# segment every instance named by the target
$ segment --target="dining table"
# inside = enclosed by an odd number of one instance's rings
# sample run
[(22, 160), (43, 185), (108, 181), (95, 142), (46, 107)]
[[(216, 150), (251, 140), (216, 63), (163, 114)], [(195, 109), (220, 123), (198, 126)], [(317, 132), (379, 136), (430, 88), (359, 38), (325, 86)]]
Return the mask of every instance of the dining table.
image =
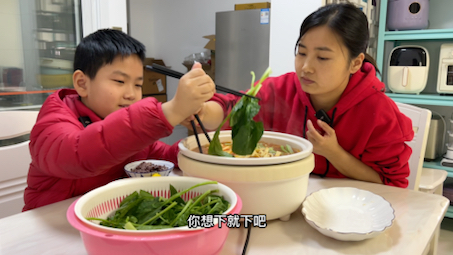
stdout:
[[(372, 192), (382, 197), (390, 203), (394, 210), (395, 218), (392, 225), (380, 234), (372, 238), (360, 241), (340, 241), (323, 235), (306, 222), (301, 212), (302, 204), (296, 211), (292, 213), (288, 222), (277, 219), (268, 221), (265, 228), (251, 227), (246, 253), (248, 255), (285, 254), (323, 255), (338, 254), (383, 254), (412, 255), (423, 254), (439, 227), (449, 205), (449, 200), (443, 196), (395, 187), (348, 179), (323, 178), (315, 176), (309, 176), (307, 195), (320, 190), (335, 187), (353, 187)], [(79, 231), (72, 227), (66, 219), (66, 213), (69, 207), (78, 197), (69, 199), (0, 219), (0, 255), (37, 254), (41, 255), (70, 254), (87, 254), (82, 240)], [(247, 234), (247, 228), (231, 228), (220, 255), (242, 254)], [(176, 169), (171, 175), (182, 175)]]

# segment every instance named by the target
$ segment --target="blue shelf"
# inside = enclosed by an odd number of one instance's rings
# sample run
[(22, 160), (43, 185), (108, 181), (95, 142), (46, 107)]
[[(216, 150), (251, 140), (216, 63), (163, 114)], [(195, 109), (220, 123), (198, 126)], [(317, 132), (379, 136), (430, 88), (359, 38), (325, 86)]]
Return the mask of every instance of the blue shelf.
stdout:
[(453, 29), (425, 29), (423, 30), (417, 30), (395, 31), (385, 31), (383, 36), (385, 41), (394, 41), (417, 40), (428, 40), (453, 39)]
[(424, 105), (447, 106), (453, 106), (453, 95), (449, 95), (429, 94), (406, 94), (390, 93), (386, 93), (386, 95), (393, 99), (396, 102), (411, 104)]
[(384, 51), (385, 41), (398, 41), (421, 40), (446, 40), (451, 39), (453, 42), (453, 29), (449, 28), (441, 29), (428, 29), (416, 30), (394, 31), (386, 31), (386, 27), (388, 3), (389, 0), (381, 0), (380, 3), (379, 21), (377, 49), (377, 54), (376, 59), (377, 67), (381, 70), (383, 70)]

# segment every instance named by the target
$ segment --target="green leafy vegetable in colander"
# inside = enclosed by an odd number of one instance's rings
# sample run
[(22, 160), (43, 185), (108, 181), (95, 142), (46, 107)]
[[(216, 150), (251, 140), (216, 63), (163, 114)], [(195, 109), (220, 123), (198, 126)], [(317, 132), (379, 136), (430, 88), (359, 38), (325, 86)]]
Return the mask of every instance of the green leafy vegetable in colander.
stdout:
[(190, 214), (200, 215), (211, 214), (221, 214), (229, 208), (230, 204), (221, 196), (215, 194), (219, 190), (209, 190), (185, 202), (181, 196), (184, 194), (197, 187), (209, 184), (217, 184), (217, 181), (208, 181), (193, 186), (183, 191), (177, 192), (176, 188), (170, 185), (170, 198), (156, 197), (144, 190), (136, 191), (130, 195), (124, 198), (114, 215), (106, 219), (94, 218), (87, 218), (87, 220), (99, 220), (101, 225), (116, 228), (135, 230), (148, 230), (169, 228), (183, 226), (187, 226), (187, 220)]

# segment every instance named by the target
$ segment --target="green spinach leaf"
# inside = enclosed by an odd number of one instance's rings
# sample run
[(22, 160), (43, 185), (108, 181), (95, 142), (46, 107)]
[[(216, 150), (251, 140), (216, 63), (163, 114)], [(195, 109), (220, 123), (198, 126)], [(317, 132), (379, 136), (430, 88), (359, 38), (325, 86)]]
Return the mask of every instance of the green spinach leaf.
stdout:
[(94, 218), (86, 218), (89, 220), (99, 220), (101, 225), (110, 227), (134, 230), (144, 230), (168, 228), (187, 225), (187, 221), (190, 214), (202, 215), (208, 213), (221, 214), (227, 210), (230, 205), (223, 197), (215, 194), (219, 190), (209, 190), (193, 198), (186, 202), (181, 198), (182, 195), (195, 188), (204, 185), (218, 183), (214, 181), (208, 181), (200, 183), (182, 191), (177, 192), (176, 188), (170, 185), (170, 191), (171, 197), (167, 199), (160, 197), (155, 197), (145, 191), (134, 192), (128, 196), (120, 203), (120, 207), (113, 216), (106, 219)]
[[(170, 192), (171, 196), (176, 195), (178, 192), (173, 185), (170, 185)], [(178, 197), (175, 199), (175, 203), (176, 202), (180, 204), (185, 204), (184, 200), (180, 197)]]
[[(262, 136), (264, 131), (264, 127), (262, 122), (256, 122), (252, 119), (258, 114), (260, 107), (258, 103), (258, 99), (255, 99), (244, 96), (234, 105), (231, 111), (216, 131), (212, 139), (209, 147), (208, 154), (212, 155), (232, 157), (232, 155), (222, 150), (222, 147), (219, 138), (220, 131), (223, 125), (229, 120), (230, 127), (232, 128), (233, 153), (240, 155), (247, 155), (252, 154)], [(256, 96), (262, 85), (262, 83), (270, 74), (271, 70), (269, 67), (264, 73), (259, 82), (254, 86), (255, 76), (253, 71), (251, 72), (252, 76), (251, 89), (245, 94)]]

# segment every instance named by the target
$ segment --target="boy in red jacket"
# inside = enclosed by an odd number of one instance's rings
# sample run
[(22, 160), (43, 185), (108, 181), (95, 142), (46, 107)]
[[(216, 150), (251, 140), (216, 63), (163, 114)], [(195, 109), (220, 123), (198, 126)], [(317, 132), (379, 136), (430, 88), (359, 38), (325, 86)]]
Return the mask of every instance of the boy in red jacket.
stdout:
[[(313, 173), (323, 176), (341, 178), (347, 177), (355, 179), (400, 187), (408, 187), (409, 166), (408, 162), (412, 149), (404, 142), (412, 140), (414, 135), (410, 119), (401, 113), (395, 103), (385, 95), (385, 85), (377, 78), (373, 59), (366, 54), (369, 38), (367, 18), (362, 11), (351, 4), (333, 4), (322, 7), (307, 17), (302, 24), (299, 38), (296, 43), (295, 62), (295, 71), (276, 77), (268, 78), (257, 95), (261, 108), (254, 120), (263, 122), (265, 130), (289, 133), (306, 138), (312, 143), (315, 156), (315, 166)], [(206, 128), (215, 130), (239, 98), (233, 95), (216, 94), (211, 101), (206, 103), (198, 114)], [(324, 111), (328, 117), (327, 123), (316, 118), (315, 114)]]
[(74, 89), (62, 89), (49, 96), (41, 108), (37, 121), (30, 135), (30, 150), (32, 158), (27, 181), (28, 186), (25, 190), (25, 205), (24, 210), (28, 210), (83, 194), (117, 179), (126, 177), (123, 168), (129, 162), (146, 159), (162, 159), (177, 163), (177, 144), (170, 146), (158, 140), (171, 134), (173, 127), (200, 109), (203, 103), (211, 98), (215, 91), (215, 85), (199, 64), (194, 65), (193, 69), (181, 78), (174, 98), (167, 102), (161, 104), (154, 98), (150, 97), (142, 100), (143, 66), (145, 55), (145, 45), (120, 31), (105, 29), (96, 32), (84, 38), (77, 47), (75, 54), (73, 80)]

